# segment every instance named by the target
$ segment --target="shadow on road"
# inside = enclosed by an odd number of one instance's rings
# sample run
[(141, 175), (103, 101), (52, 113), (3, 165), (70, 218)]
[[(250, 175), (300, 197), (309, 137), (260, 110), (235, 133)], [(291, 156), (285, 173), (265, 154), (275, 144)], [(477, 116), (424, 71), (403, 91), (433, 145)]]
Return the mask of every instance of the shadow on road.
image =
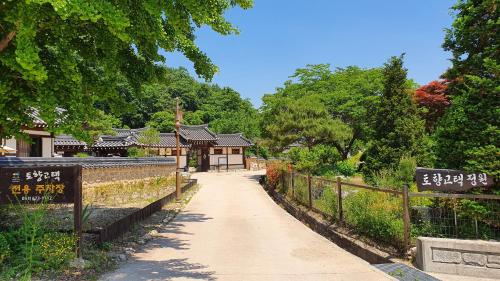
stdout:
[(109, 281), (115, 281), (122, 280), (120, 281), (131, 280), (143, 281), (150, 280), (171, 280), (179, 278), (183, 278), (191, 280), (216, 280), (215, 273), (214, 271), (206, 271), (207, 266), (197, 263), (189, 263), (186, 258), (181, 259), (172, 259), (164, 261), (158, 261), (144, 260), (136, 261), (133, 266), (128, 269), (132, 272), (120, 272), (104, 280)]

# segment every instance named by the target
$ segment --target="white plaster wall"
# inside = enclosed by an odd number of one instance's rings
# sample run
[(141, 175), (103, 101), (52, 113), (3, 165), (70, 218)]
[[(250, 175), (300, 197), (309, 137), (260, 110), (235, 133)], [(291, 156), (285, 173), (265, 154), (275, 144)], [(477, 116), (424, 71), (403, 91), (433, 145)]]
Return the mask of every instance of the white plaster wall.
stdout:
[[(186, 166), (186, 156), (184, 155), (185, 156), (180, 156), (180, 167), (182, 168)], [(165, 157), (168, 158), (176, 160), (176, 156), (169, 156)]]
[[(226, 164), (226, 155), (210, 155), (210, 165), (218, 165), (219, 163), (218, 159), (221, 158), (223, 158), (220, 161), (222, 166), (222, 163)], [(223, 159), (225, 160), (222, 160)]]
[(16, 143), (16, 139), (14, 138), (10, 138), (12, 139), (7, 139), (6, 142), (6, 146), (11, 147), (9, 148), (17, 149)]
[(46, 137), (42, 138), (42, 157), (52, 157), (52, 153), (53, 149), (52, 144), (52, 139), (50, 138), (44, 138)]
[(240, 154), (236, 154), (232, 155), (228, 155), (228, 161), (230, 165), (241, 164), (243, 164), (243, 156)]

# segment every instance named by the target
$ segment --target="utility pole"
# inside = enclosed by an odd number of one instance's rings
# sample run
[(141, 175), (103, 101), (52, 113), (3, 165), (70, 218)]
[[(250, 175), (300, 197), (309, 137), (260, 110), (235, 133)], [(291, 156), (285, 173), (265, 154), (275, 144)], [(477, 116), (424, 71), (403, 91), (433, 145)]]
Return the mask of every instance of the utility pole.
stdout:
[(175, 119), (176, 137), (176, 199), (180, 201), (182, 193), (181, 187), (180, 170), (180, 139), (179, 135), (180, 131), (180, 125), (181, 119), (179, 107), (179, 97), (177, 97), (176, 100), (176, 115)]

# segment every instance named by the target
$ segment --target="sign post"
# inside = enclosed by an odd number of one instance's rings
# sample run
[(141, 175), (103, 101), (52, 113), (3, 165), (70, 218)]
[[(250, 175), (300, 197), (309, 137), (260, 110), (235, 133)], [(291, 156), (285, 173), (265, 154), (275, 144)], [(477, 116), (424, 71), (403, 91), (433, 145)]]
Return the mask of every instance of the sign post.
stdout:
[(64, 203), (74, 203), (74, 231), (77, 241), (75, 249), (78, 258), (81, 258), (82, 232), (82, 167), (79, 165), (71, 166), (54, 166), (12, 167), (0, 167), (0, 204), (38, 204), (43, 203), (47, 204)]
[(446, 191), (463, 192), (476, 187), (488, 187), (494, 185), (494, 178), (484, 173), (471, 173), (457, 170), (443, 169), (436, 169), (420, 168), (420, 167), (416, 169), (416, 179), (418, 191), (424, 191), (428, 190), (435, 191)]

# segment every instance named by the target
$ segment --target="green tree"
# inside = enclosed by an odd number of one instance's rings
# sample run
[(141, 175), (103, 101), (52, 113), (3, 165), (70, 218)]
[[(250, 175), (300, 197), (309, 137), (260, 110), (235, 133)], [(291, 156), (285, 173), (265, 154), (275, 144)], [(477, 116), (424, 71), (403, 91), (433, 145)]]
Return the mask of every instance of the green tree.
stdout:
[(500, 11), (498, 1), (492, 0), (479, 1), (461, 0), (453, 8), (456, 16), (451, 28), (447, 30), (443, 48), (452, 53), (452, 67), (443, 75), (451, 81), (448, 89), (448, 93), (451, 99), (451, 105), (439, 122), (435, 133), (437, 161), (439, 167), (470, 170), (500, 176), (500, 98), (499, 78), (500, 70), (499, 60), (500, 56), (500, 30), (498, 22)]
[(138, 139), (139, 143), (143, 144), (145, 147), (146, 156), (149, 156), (149, 149), (160, 142), (160, 135), (159, 131), (154, 128), (150, 127), (147, 127), (147, 128), (139, 133)]
[(36, 107), (52, 129), (69, 120), (80, 125), (72, 127), (74, 131), (81, 131), (82, 123), (93, 118), (95, 104), (105, 101), (109, 105), (115, 105), (115, 100), (122, 99), (120, 87), (125, 81), (132, 93), (139, 92), (141, 84), (162, 71), (160, 64), (166, 60), (159, 52), (161, 48), (168, 52), (179, 51), (192, 61), (197, 74), (206, 79), (212, 78), (217, 68), (195, 43), (195, 30), (205, 25), (220, 34), (227, 35), (239, 32), (224, 17), (226, 11), (233, 6), (239, 6), (245, 9), (252, 6), (252, 0), (174, 1), (109, 1), (105, 0), (79, 1), (44, 0), (40, 1), (4, 1), (0, 3), (0, 132), (3, 137), (19, 134), (21, 126), (32, 123), (30, 109)]
[(354, 66), (350, 66), (346, 68), (338, 68), (332, 73), (329, 65), (325, 64), (318, 65), (309, 65), (305, 68), (297, 69), (291, 77), (298, 81), (287, 81), (283, 88), (278, 88), (275, 94), (263, 96), (262, 117), (263, 130), (266, 138), (276, 138), (272, 132), (267, 132), (265, 128), (273, 124), (281, 113), (288, 110), (288, 104), (298, 99), (316, 98), (321, 103), (330, 119), (336, 120), (337, 125), (344, 124), (340, 127), (345, 130), (335, 138), (328, 139), (326, 144), (336, 147), (343, 160), (364, 146), (371, 132), (371, 115), (378, 103), (383, 88), (382, 81), (382, 72), (381, 68), (364, 69)]
[[(407, 156), (422, 157), (424, 148), (422, 144), (424, 137), (424, 122), (419, 116), (416, 106), (411, 97), (412, 90), (408, 88), (406, 75), (407, 71), (403, 66), (403, 56), (399, 57), (392, 57), (385, 65), (383, 70), (384, 84), (384, 88), (379, 105), (374, 114), (373, 132), (372, 137), (371, 144), (364, 156), (364, 163), (362, 171), (365, 176), (369, 181), (374, 174), (383, 169), (392, 169), (396, 167), (403, 156)], [(420, 158), (421, 162), (425, 159)]]
[(295, 142), (303, 144), (306, 147), (311, 148), (316, 145), (342, 139), (351, 134), (351, 129), (340, 120), (332, 118), (318, 96), (307, 96), (297, 99), (280, 99), (280, 111), (267, 121), (266, 131), (271, 140), (274, 147), (280, 150)]

